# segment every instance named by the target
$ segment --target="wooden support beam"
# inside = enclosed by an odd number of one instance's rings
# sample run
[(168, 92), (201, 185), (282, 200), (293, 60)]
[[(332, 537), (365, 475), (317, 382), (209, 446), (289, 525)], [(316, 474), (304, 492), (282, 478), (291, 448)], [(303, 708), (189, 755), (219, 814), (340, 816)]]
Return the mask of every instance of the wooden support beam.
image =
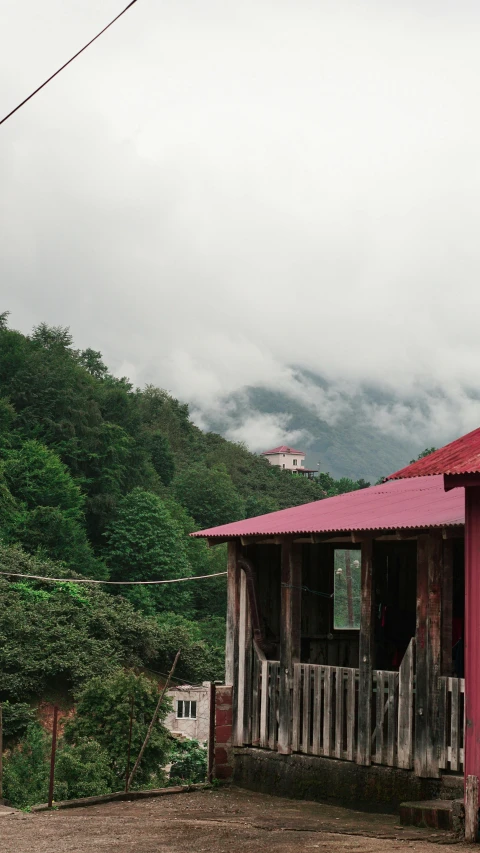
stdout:
[(442, 597), (441, 654), (441, 674), (444, 676), (453, 676), (452, 646), (453, 589), (453, 540), (444, 536), (443, 549)]
[(228, 546), (227, 569), (227, 609), (226, 632), (226, 651), (225, 684), (233, 686), (233, 732), (235, 732), (238, 718), (238, 683), (239, 661), (239, 632), (240, 610), (240, 569), (238, 563), (238, 546), (236, 541), (229, 541)]
[(292, 697), (294, 664), (300, 662), (301, 628), (301, 594), (302, 572), (302, 546), (286, 540), (282, 545), (281, 570), (281, 604), (280, 627), (280, 671), (278, 751), (285, 754), (291, 753), (292, 731)]
[(416, 639), (416, 689), (415, 718), (415, 746), (414, 769), (417, 776), (427, 778), (435, 778), (439, 776), (438, 746), (438, 731), (440, 692), (441, 640), (442, 567), (443, 559), (442, 539), (438, 532), (420, 536), (417, 545), (417, 616)]
[(362, 541), (361, 548), (361, 610), (359, 644), (359, 696), (357, 764), (367, 766), (371, 765), (371, 731), (372, 709), (372, 683), (374, 644), (374, 633), (373, 610), (374, 605), (373, 586), (373, 578), (372, 539)]

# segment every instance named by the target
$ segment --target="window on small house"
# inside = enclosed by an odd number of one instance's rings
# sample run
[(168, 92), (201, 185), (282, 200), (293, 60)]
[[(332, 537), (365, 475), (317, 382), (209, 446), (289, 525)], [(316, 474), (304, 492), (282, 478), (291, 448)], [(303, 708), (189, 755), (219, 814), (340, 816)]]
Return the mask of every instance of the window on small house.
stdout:
[(283, 462), (282, 467), (284, 469), (285, 469), (285, 465)]
[(196, 701), (184, 700), (177, 700), (177, 719), (196, 719)]
[(296, 466), (297, 464), (297, 459), (293, 459), (293, 465)]
[(335, 548), (334, 553), (334, 630), (359, 630), (360, 626), (361, 594), (361, 550)]

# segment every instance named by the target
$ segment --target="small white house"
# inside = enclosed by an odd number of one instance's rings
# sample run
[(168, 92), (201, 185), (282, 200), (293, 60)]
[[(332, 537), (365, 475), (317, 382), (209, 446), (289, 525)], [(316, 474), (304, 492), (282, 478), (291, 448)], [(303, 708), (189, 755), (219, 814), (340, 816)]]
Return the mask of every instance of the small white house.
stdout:
[(208, 740), (209, 732), (209, 719), (210, 707), (209, 682), (205, 682), (200, 686), (182, 685), (169, 689), (167, 694), (172, 702), (173, 709), (167, 716), (164, 722), (165, 727), (174, 735), (183, 735), (188, 738), (197, 740), (202, 743)]
[(261, 454), (266, 457), (271, 464), (287, 470), (294, 471), (303, 470), (303, 465), (306, 455), (303, 451), (297, 450), (285, 445), (283, 445), (264, 452)]

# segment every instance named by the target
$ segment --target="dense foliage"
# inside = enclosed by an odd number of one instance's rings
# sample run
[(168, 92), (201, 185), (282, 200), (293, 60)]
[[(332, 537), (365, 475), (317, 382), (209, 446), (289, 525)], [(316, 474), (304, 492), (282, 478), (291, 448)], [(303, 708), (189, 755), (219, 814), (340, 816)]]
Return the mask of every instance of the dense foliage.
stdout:
[[(40, 755), (42, 745), (26, 709), (38, 699), (60, 694), (70, 702), (95, 677), (108, 681), (121, 666), (166, 672), (177, 649), (182, 648), (178, 676), (192, 681), (223, 677), (225, 577), (169, 585), (101, 586), (46, 582), (15, 577), (13, 573), (62, 578), (75, 577), (124, 582), (166, 580), (224, 572), (226, 565), (225, 545), (210, 549), (204, 541), (188, 538), (194, 530), (296, 505), (367, 485), (361, 482), (336, 481), (325, 473), (315, 482), (282, 471), (240, 445), (197, 428), (190, 419), (188, 407), (157, 387), (134, 388), (127, 379), (113, 376), (95, 349), (77, 350), (67, 329), (40, 324), (29, 336), (8, 328), (7, 313), (0, 316), (0, 572), (0, 601), (0, 701), (8, 701), (12, 742), (28, 729), (31, 755)], [(76, 764), (90, 766), (97, 735), (79, 733), (65, 767), (72, 780)], [(88, 772), (100, 787), (109, 784), (101, 758)], [(20, 776), (24, 755), (16, 756)]]

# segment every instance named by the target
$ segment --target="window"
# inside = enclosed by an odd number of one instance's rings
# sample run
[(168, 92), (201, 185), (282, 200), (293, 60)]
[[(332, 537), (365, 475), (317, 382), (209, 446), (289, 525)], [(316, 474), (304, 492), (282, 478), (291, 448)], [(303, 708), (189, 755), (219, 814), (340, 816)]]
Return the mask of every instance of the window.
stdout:
[(196, 701), (184, 700), (177, 700), (177, 719), (196, 719)]
[(297, 459), (293, 459), (293, 466), (297, 466)]
[(334, 556), (334, 630), (359, 630), (360, 626), (361, 594), (361, 551), (352, 549), (339, 549), (335, 548)]
[(283, 462), (282, 467), (284, 469), (285, 469), (285, 465)]

